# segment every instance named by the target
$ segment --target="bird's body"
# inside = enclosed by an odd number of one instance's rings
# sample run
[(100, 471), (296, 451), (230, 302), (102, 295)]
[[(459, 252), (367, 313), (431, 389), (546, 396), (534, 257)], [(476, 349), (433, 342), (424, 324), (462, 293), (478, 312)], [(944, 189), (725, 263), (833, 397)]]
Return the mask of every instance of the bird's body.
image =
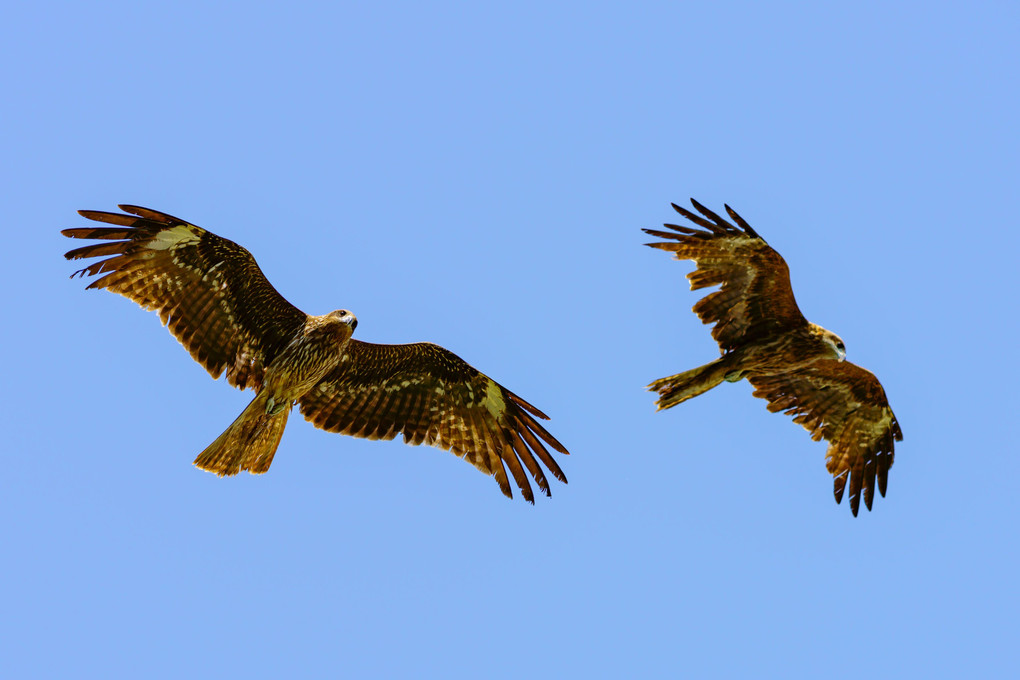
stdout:
[(357, 324), (355, 316), (345, 310), (338, 310), (322, 316), (309, 316), (302, 330), (267, 368), (261, 389), (268, 392), (268, 407), (273, 410), (298, 400), (340, 363), (345, 348)]
[(703, 393), (723, 381), (734, 382), (754, 376), (794, 372), (805, 368), (820, 360), (838, 359), (839, 353), (838, 347), (843, 343), (835, 335), (815, 324), (806, 323), (777, 333), (756, 342), (749, 342), (726, 352), (718, 359), (702, 367), (657, 380), (649, 386), (661, 395), (657, 403), (659, 410), (671, 407)]
[(257, 395), (230, 427), (197, 457), (195, 465), (221, 475), (268, 471), (294, 403), (306, 418), (325, 430), (372, 439), (391, 439), (401, 434), (408, 444), (428, 444), (448, 449), (496, 479), (505, 495), (511, 496), (507, 468), (527, 500), (534, 500), (525, 467), (547, 496), (551, 491), (539, 461), (560, 481), (567, 480), (544, 445), (566, 454), (566, 449), (535, 420), (548, 418), (541, 411), (481, 373), (447, 350), (434, 344), (379, 345), (351, 339), (357, 322), (352, 313), (341, 309), (322, 316), (307, 315), (289, 303), (269, 283), (249, 252), (239, 245), (170, 215), (139, 207), (119, 206), (128, 214), (80, 211), (87, 218), (116, 227), (64, 229), (66, 237), (102, 240), (66, 253), (68, 259), (109, 256), (75, 273), (82, 275), (106, 274), (90, 283), (89, 288), (106, 288), (158, 313), (166, 326), (215, 379), (224, 373), (230, 385), (255, 390)]
[(811, 432), (812, 438), (828, 440), (828, 467), (834, 478), (834, 496), (839, 503), (849, 481), (851, 509), (856, 516), (862, 494), (870, 511), (876, 483), (884, 497), (888, 471), (893, 461), (894, 441), (903, 437), (880, 382), (870, 372), (847, 361), (844, 343), (836, 334), (806, 320), (795, 303), (786, 262), (735, 212), (727, 206), (733, 225), (691, 199), (700, 216), (674, 204), (674, 209), (700, 228), (667, 224), (671, 232), (644, 229), (648, 233), (668, 240), (647, 245), (674, 253), (678, 260), (693, 260), (698, 267), (688, 275), (692, 290), (719, 285), (720, 289), (703, 297), (692, 309), (704, 322), (714, 324), (712, 334), (720, 346), (721, 357), (701, 367), (654, 381), (648, 388), (659, 393), (658, 409), (670, 408), (699, 395), (725, 381), (748, 380), (755, 388), (754, 395), (768, 400), (769, 411), (784, 411)]
[(321, 316), (309, 316), (300, 331), (268, 366), (257, 395), (230, 427), (196, 458), (195, 463), (198, 467), (222, 476), (245, 471), (260, 473), (268, 470), (285, 428), (292, 405), (298, 401), (337, 366), (357, 324), (355, 316), (343, 309)]

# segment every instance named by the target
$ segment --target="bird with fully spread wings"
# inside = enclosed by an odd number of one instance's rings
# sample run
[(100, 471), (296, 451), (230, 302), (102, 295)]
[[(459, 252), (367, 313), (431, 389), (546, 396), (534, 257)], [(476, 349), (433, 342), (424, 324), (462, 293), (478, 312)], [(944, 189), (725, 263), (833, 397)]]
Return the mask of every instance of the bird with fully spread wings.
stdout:
[(888, 473), (894, 458), (894, 441), (902, 441), (902, 433), (879, 380), (869, 371), (845, 360), (845, 343), (833, 333), (804, 319), (795, 301), (786, 262), (730, 206), (724, 206), (735, 225), (691, 199), (699, 215), (674, 204), (672, 208), (696, 226), (664, 225), (673, 232), (644, 229), (646, 233), (669, 240), (646, 245), (673, 253), (678, 260), (694, 260), (697, 269), (687, 275), (692, 290), (721, 286), (701, 299), (692, 309), (705, 324), (714, 324), (712, 335), (719, 345), (722, 357), (701, 367), (654, 381), (648, 388), (659, 393), (657, 405), (661, 411), (704, 393), (724, 381), (736, 382), (745, 377), (755, 389), (753, 395), (767, 400), (770, 412), (784, 411), (811, 433), (812, 439), (828, 441), (827, 468), (834, 478), (835, 502), (840, 503), (848, 482), (851, 511), (857, 516), (862, 492), (866, 507), (871, 510), (876, 484), (885, 497)]
[(445, 349), (432, 343), (394, 345), (374, 344), (351, 339), (358, 320), (347, 309), (320, 316), (309, 316), (288, 302), (268, 281), (249, 252), (238, 244), (170, 215), (135, 206), (120, 205), (125, 214), (79, 210), (83, 217), (115, 226), (72, 228), (61, 232), (69, 238), (102, 240), (66, 253), (68, 259), (104, 257), (72, 275), (100, 275), (88, 287), (116, 292), (159, 314), (161, 321), (215, 380), (225, 373), (228, 383), (240, 389), (252, 388), (257, 394), (233, 424), (195, 459), (196, 466), (222, 476), (246, 470), (258, 474), (268, 471), (294, 403), (305, 418), (324, 430), (369, 439), (392, 439), (401, 434), (408, 445), (427, 444), (453, 452), (496, 480), (505, 496), (512, 497), (507, 468), (527, 501), (535, 501), (526, 470), (547, 496), (551, 491), (539, 461), (562, 483), (568, 480), (545, 446), (567, 455), (565, 447), (535, 420), (549, 417)]

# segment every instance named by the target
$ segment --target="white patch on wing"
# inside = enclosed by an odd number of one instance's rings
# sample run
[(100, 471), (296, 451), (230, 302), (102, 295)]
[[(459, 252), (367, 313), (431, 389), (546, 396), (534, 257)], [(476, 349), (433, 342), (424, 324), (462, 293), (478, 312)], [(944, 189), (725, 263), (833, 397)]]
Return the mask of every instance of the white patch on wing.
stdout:
[(483, 402), (488, 411), (500, 422), (501, 416), (504, 413), (506, 406), (500, 387), (493, 381), (489, 380), (486, 385), (486, 393)]
[(181, 244), (192, 242), (197, 244), (200, 240), (200, 237), (194, 233), (188, 225), (181, 225), (160, 232), (148, 243), (146, 247), (152, 250), (166, 250)]

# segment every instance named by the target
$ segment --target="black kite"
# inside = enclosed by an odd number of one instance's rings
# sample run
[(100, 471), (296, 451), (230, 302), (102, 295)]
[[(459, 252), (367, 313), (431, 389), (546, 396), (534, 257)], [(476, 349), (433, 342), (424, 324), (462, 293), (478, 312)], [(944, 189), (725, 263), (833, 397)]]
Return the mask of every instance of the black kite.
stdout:
[(753, 395), (767, 400), (770, 412), (783, 411), (810, 432), (813, 439), (828, 441), (827, 466), (834, 479), (834, 496), (839, 504), (849, 480), (851, 510), (857, 516), (862, 489), (866, 507), (871, 510), (877, 478), (879, 492), (885, 496), (888, 472), (894, 457), (894, 441), (903, 440), (901, 431), (878, 379), (870, 372), (846, 360), (844, 342), (833, 333), (804, 319), (795, 301), (786, 262), (729, 206), (725, 207), (734, 225), (691, 199), (700, 216), (674, 204), (674, 209), (699, 228), (666, 224), (675, 233), (644, 229), (649, 234), (670, 240), (646, 245), (674, 253), (677, 260), (693, 260), (697, 269), (687, 275), (692, 290), (719, 285), (720, 289), (705, 296), (692, 308), (705, 324), (715, 324), (711, 334), (718, 343), (723, 356), (707, 365), (653, 382), (648, 388), (659, 393), (658, 409), (666, 409), (699, 395), (725, 381), (736, 382), (745, 377), (755, 389)]
[(304, 417), (323, 430), (370, 439), (394, 439), (399, 433), (409, 445), (427, 444), (449, 450), (495, 478), (505, 496), (513, 496), (504, 464), (529, 502), (534, 498), (525, 467), (546, 495), (551, 491), (537, 457), (559, 481), (567, 479), (542, 442), (565, 455), (568, 451), (535, 420), (548, 417), (447, 350), (432, 343), (388, 345), (366, 343), (350, 338), (357, 324), (354, 314), (341, 309), (322, 316), (309, 316), (284, 299), (267, 280), (249, 252), (237, 244), (170, 215), (135, 206), (120, 205), (125, 214), (80, 210), (81, 216), (116, 227), (66, 229), (62, 233), (70, 238), (103, 240), (65, 253), (68, 259), (105, 257), (74, 274), (104, 275), (87, 286), (118, 293), (159, 314), (164, 324), (214, 379), (225, 373), (231, 386), (256, 390), (256, 397), (229, 428), (197, 457), (195, 465), (222, 476), (246, 470), (257, 474), (268, 471), (293, 404), (298, 404)]

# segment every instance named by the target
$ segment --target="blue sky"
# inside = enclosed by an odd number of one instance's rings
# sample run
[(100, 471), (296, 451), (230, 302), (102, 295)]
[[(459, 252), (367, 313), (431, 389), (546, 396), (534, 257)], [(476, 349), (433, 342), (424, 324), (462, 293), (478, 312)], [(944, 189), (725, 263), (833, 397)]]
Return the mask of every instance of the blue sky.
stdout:
[[(2, 169), (5, 221), (3, 345), (7, 352), (0, 542), (0, 675), (7, 677), (621, 677), (860, 677), (1015, 677), (1019, 667), (1015, 464), (1017, 299), (1018, 11), (1013, 3), (641, 4), (388, 5), (205, 3), (22, 4), (3, 23)], [(281, 294), (310, 314), (344, 307), (357, 313), (362, 341), (440, 343), (550, 414), (549, 428), (573, 453), (559, 459), (570, 481), (531, 507), (447, 452), (328, 435), (293, 417), (269, 475), (219, 479), (190, 465), (251, 398), (206, 375), (151, 314), (115, 295), (85, 290), (61, 255), (73, 246), (58, 230), (84, 224), (76, 209), (111, 209), (130, 202), (176, 214), (247, 246)], [(669, 204), (694, 197), (712, 209), (728, 202), (787, 259), (801, 310), (846, 340), (849, 358), (879, 375), (904, 430), (886, 496), (857, 518), (833, 501), (821, 443), (750, 395), (748, 383), (724, 386), (668, 412), (655, 413), (647, 382), (714, 359), (717, 349), (691, 309), (685, 265), (647, 247), (641, 228), (676, 220)]]

